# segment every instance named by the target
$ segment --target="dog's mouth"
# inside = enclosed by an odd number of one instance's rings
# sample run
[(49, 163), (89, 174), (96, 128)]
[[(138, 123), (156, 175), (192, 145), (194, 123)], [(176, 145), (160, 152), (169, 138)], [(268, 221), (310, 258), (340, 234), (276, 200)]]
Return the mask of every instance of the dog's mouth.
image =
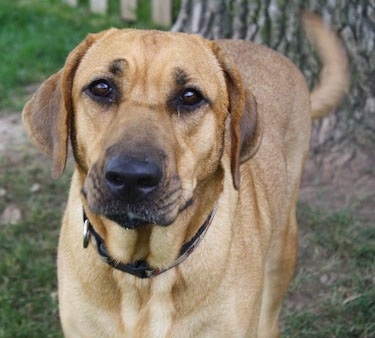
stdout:
[(143, 227), (154, 225), (166, 226), (172, 223), (170, 221), (166, 222), (166, 220), (160, 220), (156, 225), (156, 219), (153, 217), (147, 217), (149, 218), (139, 216), (130, 212), (128, 213), (111, 214), (103, 215), (107, 218), (116, 223), (120, 226), (126, 229), (137, 229)]
[(165, 207), (158, 210), (152, 206), (144, 208), (140, 208), (137, 210), (133, 210), (121, 211), (118, 209), (114, 212), (101, 210), (99, 214), (107, 218), (116, 223), (120, 226), (126, 229), (136, 229), (140, 228), (154, 225), (159, 226), (168, 226), (174, 222), (180, 213), (187, 209), (187, 208), (193, 204), (193, 200), (189, 199), (185, 204), (178, 208), (170, 208), (170, 206)]
[(125, 214), (116, 214), (114, 215), (107, 215), (106, 217), (112, 221), (125, 228), (126, 229), (134, 229), (150, 225), (150, 222), (145, 220), (134, 218), (131, 217)]

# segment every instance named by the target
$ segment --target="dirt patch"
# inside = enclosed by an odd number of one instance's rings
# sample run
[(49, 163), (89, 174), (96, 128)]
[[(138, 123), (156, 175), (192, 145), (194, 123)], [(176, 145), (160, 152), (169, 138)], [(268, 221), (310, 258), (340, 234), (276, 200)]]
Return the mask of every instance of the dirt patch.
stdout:
[(332, 211), (337, 211), (346, 210), (351, 213), (355, 213), (366, 219), (374, 219), (375, 213), (375, 158), (369, 154), (357, 149), (345, 154), (338, 154), (334, 153), (323, 156), (310, 156), (304, 171), (300, 193), (300, 200), (310, 205)]
[(23, 149), (29, 145), (29, 143), (22, 124), (21, 114), (12, 114), (0, 118), (0, 157), (7, 157), (15, 151)]

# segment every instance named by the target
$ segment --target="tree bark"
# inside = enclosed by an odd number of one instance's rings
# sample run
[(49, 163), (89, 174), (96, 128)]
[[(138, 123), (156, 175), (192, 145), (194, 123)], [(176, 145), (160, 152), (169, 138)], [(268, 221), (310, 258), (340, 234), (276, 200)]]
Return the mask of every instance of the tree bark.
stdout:
[(303, 31), (299, 18), (300, 9), (316, 11), (338, 32), (348, 52), (351, 68), (351, 83), (349, 93), (337, 111), (322, 120), (315, 122), (313, 127), (311, 160), (323, 171), (326, 179), (334, 179), (337, 173), (348, 166), (353, 160), (360, 159), (361, 164), (352, 166), (350, 170), (360, 171), (364, 174), (374, 175), (375, 121), (375, 0), (328, 0), (263, 0), (182, 0), (180, 13), (172, 30), (199, 34), (209, 39), (228, 38), (251, 40), (268, 46), (289, 57), (305, 75), (311, 88), (318, 78), (320, 67), (319, 60)]

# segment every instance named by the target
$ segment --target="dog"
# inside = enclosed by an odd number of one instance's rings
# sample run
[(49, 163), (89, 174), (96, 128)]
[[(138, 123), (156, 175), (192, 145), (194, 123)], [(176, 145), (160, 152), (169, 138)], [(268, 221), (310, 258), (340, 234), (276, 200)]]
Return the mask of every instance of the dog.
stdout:
[(312, 119), (323, 116), (336, 107), (348, 89), (348, 64), (346, 55), (336, 34), (315, 14), (305, 13), (303, 17), (304, 26), (316, 47), (323, 64), (319, 85), (310, 93), (304, 77), (294, 64), (282, 55), (266, 47), (239, 40), (210, 41), (196, 35), (168, 32), (112, 29), (89, 36), (70, 53), (63, 68), (45, 81), (25, 106), (23, 112), (24, 126), (31, 140), (52, 159), (51, 174), (56, 179), (63, 173), (70, 143), (75, 162), (75, 167), (59, 240), (57, 261), (60, 315), (64, 336), (71, 337), (275, 337), (279, 335), (278, 317), (282, 301), (294, 272), (297, 254), (296, 206), (303, 167), (308, 153)]

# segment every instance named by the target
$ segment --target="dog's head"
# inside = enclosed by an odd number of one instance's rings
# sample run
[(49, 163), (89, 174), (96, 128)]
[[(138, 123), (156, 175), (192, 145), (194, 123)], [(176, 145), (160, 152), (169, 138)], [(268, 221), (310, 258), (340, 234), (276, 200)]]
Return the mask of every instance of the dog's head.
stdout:
[(57, 178), (64, 170), (67, 155), (68, 141), (70, 137), (78, 170), (83, 178), (82, 194), (92, 213), (105, 217), (126, 228), (136, 228), (145, 224), (169, 225), (174, 222), (179, 213), (195, 201), (197, 191), (201, 191), (208, 182), (222, 181), (223, 171), (221, 160), (224, 150), (229, 153), (234, 188), (239, 189), (239, 165), (254, 154), (258, 146), (260, 133), (258, 128), (255, 100), (249, 91), (245, 91), (236, 66), (215, 43), (193, 35), (152, 31), (122, 30), (112, 29), (95, 35), (90, 35), (70, 53), (63, 69), (46, 80), (24, 108), (23, 115), (27, 132), (36, 145), (52, 157), (52, 177)]

